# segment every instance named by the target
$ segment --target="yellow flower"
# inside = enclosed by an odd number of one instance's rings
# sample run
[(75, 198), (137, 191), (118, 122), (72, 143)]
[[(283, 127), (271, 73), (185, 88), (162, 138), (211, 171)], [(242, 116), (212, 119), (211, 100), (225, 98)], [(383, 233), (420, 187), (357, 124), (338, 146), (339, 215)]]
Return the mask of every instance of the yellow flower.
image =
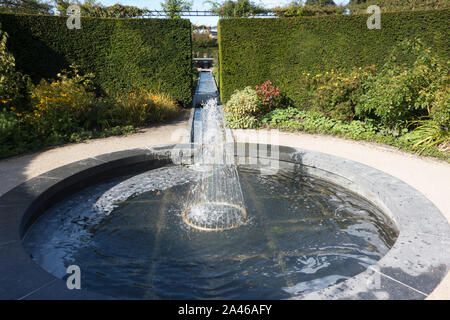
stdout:
[(141, 106), (146, 107), (148, 106), (148, 104), (144, 104)]
[(15, 111), (17, 109), (14, 107), (10, 107), (11, 112), (12, 111)]
[(17, 116), (20, 117), (22, 116), (22, 113), (16, 113)]

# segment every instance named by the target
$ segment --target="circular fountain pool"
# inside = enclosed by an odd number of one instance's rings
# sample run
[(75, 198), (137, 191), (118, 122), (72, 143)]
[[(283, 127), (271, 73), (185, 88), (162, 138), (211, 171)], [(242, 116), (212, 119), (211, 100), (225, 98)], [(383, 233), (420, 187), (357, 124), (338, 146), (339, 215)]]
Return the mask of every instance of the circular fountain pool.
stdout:
[(360, 273), (383, 257), (393, 245), (398, 234), (392, 223), (370, 202), (339, 186), (303, 173), (281, 170), (273, 175), (264, 175), (254, 166), (240, 166), (238, 170), (248, 219), (237, 228), (218, 232), (204, 232), (191, 227), (182, 220), (190, 190), (200, 178), (200, 173), (185, 166), (167, 166), (135, 175), (110, 179), (83, 189), (50, 207), (28, 230), (24, 238), (25, 249), (39, 265), (57, 277), (64, 278), (68, 265), (78, 265), (81, 271), (83, 288), (117, 298), (148, 299), (283, 299), (305, 294), (339, 283)]
[[(113, 297), (158, 298), (194, 297), (199, 298), (244, 297), (320, 299), (423, 299), (433, 291), (447, 274), (450, 258), (447, 241), (450, 237), (450, 227), (441, 212), (419, 192), (398, 179), (373, 168), (352, 161), (321, 153), (283, 146), (274, 155), (261, 152), (255, 157), (251, 150), (272, 150), (268, 145), (236, 143), (235, 151), (247, 214), (244, 224), (226, 231), (208, 232), (189, 227), (182, 217), (182, 209), (194, 199), (188, 196), (188, 189), (199, 180), (200, 172), (178, 164), (195, 157), (193, 144), (161, 146), (110, 153), (72, 163), (28, 180), (0, 197), (0, 225), (1, 261), (0, 298), (7, 299), (104, 299)], [(68, 264), (81, 266), (81, 290), (69, 290), (65, 280)], [(263, 175), (244, 165), (266, 165), (269, 159), (276, 159), (280, 169), (275, 176)]]

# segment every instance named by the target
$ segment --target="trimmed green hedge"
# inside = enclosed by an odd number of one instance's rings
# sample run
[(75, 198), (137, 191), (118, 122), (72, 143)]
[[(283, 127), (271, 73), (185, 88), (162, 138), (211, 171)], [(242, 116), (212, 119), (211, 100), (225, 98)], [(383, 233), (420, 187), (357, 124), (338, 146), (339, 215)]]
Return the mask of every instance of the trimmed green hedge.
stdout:
[(94, 72), (96, 84), (104, 91), (116, 96), (133, 89), (145, 89), (163, 91), (187, 106), (192, 101), (192, 58), (191, 25), (190, 20), (178, 19), (129, 19), (81, 18), (81, 29), (69, 30), (66, 26), (67, 17), (35, 15), (0, 14), (1, 28), (9, 34), (8, 47), (15, 57), (18, 70), (29, 75), (36, 82), (43, 78), (53, 78), (63, 69), (67, 69), (72, 62), (79, 65), (82, 72)]
[[(366, 23), (368, 15), (343, 15), (315, 17), (265, 19), (221, 19), (218, 26), (219, 34), (220, 86), (221, 99), (225, 103), (234, 91), (249, 85), (253, 86), (269, 79), (296, 102), (299, 94), (299, 78), (303, 72), (314, 74), (340, 68), (347, 69), (353, 66), (382, 65), (394, 46), (403, 39), (419, 37), (423, 39), (425, 44), (429, 45), (445, 60), (450, 59), (450, 30), (447, 25), (450, 20), (450, 9), (423, 11), (384, 13), (381, 17), (381, 30), (368, 29)], [(407, 61), (409, 57), (401, 57)]]

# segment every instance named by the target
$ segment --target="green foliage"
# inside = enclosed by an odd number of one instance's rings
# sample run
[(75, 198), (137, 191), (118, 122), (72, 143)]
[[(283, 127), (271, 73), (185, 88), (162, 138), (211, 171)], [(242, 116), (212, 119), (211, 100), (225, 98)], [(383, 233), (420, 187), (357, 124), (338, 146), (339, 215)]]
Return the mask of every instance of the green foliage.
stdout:
[(441, 9), (446, 8), (450, 8), (450, 2), (446, 0), (385, 0), (352, 0), (347, 6), (350, 10), (352, 14), (357, 14), (366, 13), (367, 7), (371, 5), (375, 5), (379, 6), (382, 12), (405, 11), (418, 10)]
[(28, 77), (27, 77), (16, 71), (14, 57), (7, 49), (6, 45), (8, 37), (7, 34), (0, 29), (0, 109), (6, 107), (14, 107), (20, 109), (25, 109), (28, 102), (24, 96), (28, 96), (28, 90), (30, 85)]
[(170, 19), (179, 19), (180, 17), (179, 11), (187, 11), (191, 9), (192, 7), (192, 2), (191, 2), (184, 0), (166, 0), (160, 4), (162, 9), (167, 15)]
[[(220, 19), (219, 26), (220, 91), (222, 101), (226, 102), (236, 89), (257, 85), (268, 79), (276, 83), (284, 93), (298, 104), (305, 99), (299, 80), (303, 72), (315, 75), (332, 70), (348, 70), (355, 66), (362, 67), (373, 65), (380, 67), (386, 62), (387, 55), (402, 39), (413, 39), (420, 35), (426, 45), (432, 47), (438, 56), (444, 61), (449, 59), (449, 49), (450, 30), (447, 26), (450, 19), (450, 9), (443, 10), (385, 13), (382, 19), (382, 30), (368, 29), (366, 23), (367, 15), (337, 15), (283, 19)], [(402, 59), (411, 63), (412, 55), (407, 53)]]
[(450, 80), (447, 76), (446, 81), (446, 85), (439, 89), (434, 92), (433, 99), (433, 104), (431, 109), (430, 114), (434, 122), (438, 125), (442, 127), (446, 127), (448, 131), (450, 127)]
[(216, 47), (218, 46), (217, 41), (216, 39), (211, 38), (209, 32), (205, 31), (195, 30), (192, 35), (192, 39), (194, 48), (197, 47), (207, 48), (210, 47)]
[(36, 86), (32, 89), (32, 99), (33, 109), (31, 113), (18, 114), (19, 118), (31, 125), (39, 138), (44, 138), (54, 140), (58, 140), (69, 133), (90, 129), (95, 118), (95, 94), (87, 91), (85, 87), (74, 78), (63, 75), (59, 80), (52, 82), (43, 80)]
[(14, 148), (14, 145), (17, 145), (21, 135), (20, 132), (19, 122), (14, 112), (4, 109), (0, 111), (0, 156), (5, 154), (9, 156), (11, 148)]
[(261, 102), (255, 89), (247, 87), (241, 90), (236, 90), (235, 92), (227, 103), (224, 108), (227, 124), (230, 128), (254, 128), (258, 122), (257, 117), (263, 113)]
[(345, 8), (341, 6), (333, 6), (325, 5), (327, 6), (317, 5), (309, 5), (295, 4), (295, 3), (290, 5), (281, 7), (277, 7), (272, 9), (275, 13), (276, 16), (281, 17), (295, 17), (308, 16), (331, 15), (336, 15), (343, 14)]
[(53, 7), (51, 4), (45, 1), (37, 0), (0, 0), (0, 12), (20, 13), (37, 14), (50, 14)]
[(221, 2), (211, 1), (207, 1), (203, 2), (212, 5), (211, 11), (217, 14), (222, 17), (229, 18), (244, 17), (248, 17), (260, 13), (266, 12), (267, 10), (257, 5), (249, 0), (239, 0), (235, 1), (229, 0), (225, 0)]
[(355, 116), (355, 109), (358, 105), (360, 97), (364, 92), (368, 79), (372, 77), (375, 70), (374, 66), (354, 68), (350, 71), (344, 72), (339, 72), (332, 70), (323, 74), (311, 75), (303, 73), (301, 81), (305, 93), (306, 93), (301, 105), (305, 109), (309, 109), (319, 112), (337, 120), (352, 120)]
[(154, 94), (144, 90), (142, 90), (137, 92), (133, 91), (119, 99), (113, 107), (111, 111), (113, 120), (114, 118), (116, 123), (123, 125), (130, 125), (136, 127), (144, 126), (153, 123), (165, 121), (171, 119), (179, 112), (179, 108), (175, 101), (165, 94)]
[(0, 109), (0, 157), (12, 155), (66, 142), (76, 142), (91, 138), (123, 134), (134, 132), (136, 127), (141, 127), (150, 124), (169, 120), (179, 113), (179, 108), (176, 102), (166, 94), (153, 93), (143, 90), (138, 92), (134, 91), (117, 100), (110, 97), (97, 98), (92, 90), (92, 74), (84, 75), (78, 74), (76, 66), (70, 71), (59, 74), (58, 80), (51, 82), (44, 80), (32, 88), (31, 100), (32, 110), (20, 111), (13, 107)]
[(333, 0), (306, 0), (305, 5), (310, 6), (316, 5), (319, 6), (334, 6), (336, 5)]
[(450, 138), (449, 131), (437, 126), (435, 122), (430, 120), (420, 121), (420, 126), (410, 132), (402, 131), (401, 135), (394, 135), (387, 132), (370, 120), (364, 121), (357, 120), (347, 121), (337, 121), (317, 112), (309, 111), (304, 111), (291, 107), (284, 109), (276, 109), (264, 116), (261, 122), (256, 124), (257, 127), (263, 126), (288, 131), (302, 131), (310, 133), (314, 133), (334, 135), (359, 140), (365, 140), (377, 142), (390, 145), (401, 148), (406, 151), (417, 153), (424, 155), (438, 157), (450, 162)]
[(255, 87), (255, 90), (251, 87), (247, 87), (242, 90), (236, 90), (224, 107), (225, 115), (228, 126), (232, 128), (256, 128), (262, 116), (275, 108), (282, 108), (290, 105), (284, 97), (280, 90), (269, 81), (265, 81), (264, 83)]
[(4, 99), (9, 99), (17, 93), (17, 79), (15, 67), (15, 60), (13, 55), (7, 51), (6, 45), (7, 39), (7, 34), (0, 30), (0, 96)]
[[(372, 81), (368, 81), (367, 86), (366, 93), (359, 98), (359, 102), (356, 108), (356, 114), (360, 117), (370, 117), (376, 119), (385, 126), (391, 128), (401, 128), (406, 126), (409, 122), (430, 114), (435, 97), (436, 90), (440, 89), (443, 85), (444, 78), (448, 83), (449, 73), (448, 64), (439, 62), (430, 48), (426, 48), (420, 41), (415, 42), (405, 41), (393, 52), (379, 74)], [(410, 52), (414, 55), (415, 60), (411, 66), (397, 62), (397, 58), (403, 52)]]
[[(80, 5), (81, 10), (81, 14), (83, 17), (90, 16), (88, 17), (117, 18), (129, 18), (140, 17), (149, 12), (149, 10), (145, 9), (141, 9), (137, 7), (133, 6), (126, 6), (119, 4), (115, 4), (111, 6), (104, 6), (100, 4), (89, 5), (86, 1), (85, 3)], [(67, 9), (61, 13), (67, 14)]]
[(374, 134), (378, 128), (370, 121), (365, 122), (356, 120), (347, 122), (338, 121), (330, 118), (320, 113), (309, 111), (303, 111), (293, 107), (289, 107), (285, 109), (276, 109), (262, 117), (262, 124), (269, 127), (288, 130), (302, 130), (313, 133), (324, 133), (348, 136), (354, 138), (360, 137), (367, 135)]
[(417, 121), (413, 123), (418, 126), (412, 131), (400, 138), (412, 144), (413, 148), (417, 149), (419, 154), (421, 154), (425, 151), (435, 147), (442, 152), (450, 153), (450, 133), (449, 128), (441, 126), (433, 120), (430, 119), (428, 120)]
[(100, 93), (107, 93), (117, 97), (134, 90), (146, 89), (155, 92), (165, 92), (184, 105), (190, 104), (192, 99), (191, 91), (192, 85), (192, 60), (191, 27), (189, 20), (179, 19), (175, 20), (165, 19), (121, 19), (83, 18), (81, 24), (82, 30), (69, 30), (66, 26), (66, 17), (35, 15), (0, 14), (0, 22), (3, 28), (10, 35), (8, 46), (16, 59), (17, 70), (29, 75), (36, 84), (43, 78), (48, 79), (55, 78), (57, 73), (75, 63), (79, 65), (82, 72), (92, 72), (96, 75), (94, 81)]
[(192, 34), (192, 44), (194, 57), (204, 58), (205, 53), (208, 58), (216, 58), (218, 53), (218, 45), (217, 40), (211, 37), (210, 36), (209, 28), (201, 29), (197, 27)]

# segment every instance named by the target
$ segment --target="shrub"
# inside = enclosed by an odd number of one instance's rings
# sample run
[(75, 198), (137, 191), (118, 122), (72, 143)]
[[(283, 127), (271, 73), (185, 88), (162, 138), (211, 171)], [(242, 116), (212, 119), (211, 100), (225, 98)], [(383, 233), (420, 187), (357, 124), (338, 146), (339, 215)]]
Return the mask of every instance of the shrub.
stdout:
[(234, 0), (236, 1), (231, 0), (215, 1), (210, 0), (208, 1), (204, 1), (212, 5), (211, 11), (217, 14), (222, 17), (247, 17), (255, 14), (262, 13), (266, 11), (265, 9), (248, 0)]
[(15, 64), (15, 57), (7, 50), (6, 45), (8, 35), (0, 29), (0, 108), (13, 107), (22, 110), (27, 108), (28, 104), (28, 92), (30, 85), (29, 78), (16, 71)]
[[(433, 98), (433, 104), (431, 109), (430, 114), (435, 123), (439, 125), (447, 128), (447, 131), (450, 127), (450, 85), (447, 84), (435, 92)], [(448, 77), (446, 82), (448, 83)]]
[(262, 118), (262, 122), (264, 125), (277, 127), (277, 125), (288, 122), (292, 120), (297, 121), (301, 121), (304, 119), (306, 112), (293, 107), (288, 107), (285, 109), (276, 109), (267, 114)]
[(271, 81), (265, 81), (263, 84), (255, 86), (257, 95), (262, 104), (261, 108), (261, 112), (264, 113), (268, 112), (278, 107), (285, 107), (284, 103), (286, 102), (281, 93), (281, 90), (273, 85)]
[(444, 8), (449, 8), (450, 4), (448, 0), (407, 0), (409, 1), (401, 0), (366, 0), (362, 1), (361, 0), (357, 1), (351, 1), (348, 5), (352, 14), (363, 14), (367, 12), (367, 7), (371, 5), (376, 5), (380, 7), (382, 12), (399, 11), (424, 10)]
[(299, 110), (292, 107), (284, 109), (276, 109), (264, 116), (262, 122), (265, 126), (288, 130), (302, 130), (313, 133), (324, 133), (348, 136), (354, 138), (360, 138), (364, 136), (376, 134), (377, 128), (371, 121), (365, 121), (365, 122), (356, 120), (343, 122), (332, 119), (320, 113), (312, 111), (307, 111)]
[(316, 5), (308, 5), (292, 4), (287, 6), (274, 8), (275, 15), (279, 17), (290, 17), (307, 16), (330, 15), (342, 14), (345, 10), (345, 8), (341, 6)]
[(257, 117), (263, 113), (264, 109), (258, 95), (256, 90), (250, 87), (247, 87), (242, 90), (236, 90), (230, 99), (226, 104), (224, 108), (227, 123), (229, 127), (234, 128), (254, 128), (258, 122)]
[(363, 68), (358, 68), (354, 67), (350, 72), (336, 72), (333, 70), (318, 74), (313, 76), (303, 73), (303, 82), (305, 86), (305, 91), (311, 91), (308, 105), (304, 108), (319, 112), (336, 120), (352, 120), (355, 116), (355, 108), (359, 101), (360, 96), (364, 93), (364, 87), (368, 79), (372, 76), (376, 66), (370, 66)]
[(20, 132), (19, 123), (17, 117), (13, 111), (9, 111), (6, 109), (2, 109), (4, 110), (0, 110), (0, 155), (8, 155), (12, 153), (12, 146), (17, 145), (20, 138)]
[(136, 127), (149, 125), (151, 123), (164, 121), (174, 117), (179, 112), (179, 108), (176, 102), (172, 98), (165, 94), (153, 94), (145, 89), (140, 91), (133, 91), (119, 99), (112, 109), (111, 112), (113, 123), (123, 125), (131, 125)]
[(267, 127), (290, 131), (304, 131), (310, 133), (315, 133), (328, 134), (346, 137), (359, 140), (361, 139), (379, 142), (395, 146), (411, 152), (417, 152), (423, 155), (430, 155), (439, 157), (448, 161), (450, 158), (450, 132), (437, 125), (433, 120), (424, 120), (417, 123), (418, 127), (412, 131), (405, 134), (405, 131), (395, 137), (391, 134), (387, 135), (382, 127), (377, 126), (373, 121), (362, 121), (358, 120), (346, 121), (339, 121), (335, 120), (316, 112), (299, 110), (292, 107), (284, 109), (276, 109), (262, 117), (262, 123)]
[(396, 57), (402, 54), (395, 49), (389, 59), (380, 72), (373, 80), (368, 82), (368, 88), (365, 94), (360, 97), (359, 103), (356, 109), (356, 114), (361, 117), (375, 118), (382, 124), (390, 128), (400, 128), (405, 127), (409, 122), (429, 114), (432, 106), (433, 100), (436, 90), (442, 86), (442, 82), (448, 75), (448, 66), (439, 62), (437, 58), (432, 52), (431, 48), (427, 48), (419, 41), (412, 43), (409, 41), (404, 41), (399, 47), (399, 51), (412, 51), (415, 56), (415, 60), (411, 68), (408, 64), (399, 64)]
[(46, 137), (56, 140), (62, 139), (74, 132), (78, 132), (89, 129), (93, 126), (93, 122), (95, 118), (95, 97), (94, 93), (88, 91), (74, 79), (64, 76), (60, 77), (57, 81), (50, 82), (43, 80), (33, 88), (31, 97), (33, 106), (33, 111), (19, 116), (25, 117), (34, 128), (39, 136)]

